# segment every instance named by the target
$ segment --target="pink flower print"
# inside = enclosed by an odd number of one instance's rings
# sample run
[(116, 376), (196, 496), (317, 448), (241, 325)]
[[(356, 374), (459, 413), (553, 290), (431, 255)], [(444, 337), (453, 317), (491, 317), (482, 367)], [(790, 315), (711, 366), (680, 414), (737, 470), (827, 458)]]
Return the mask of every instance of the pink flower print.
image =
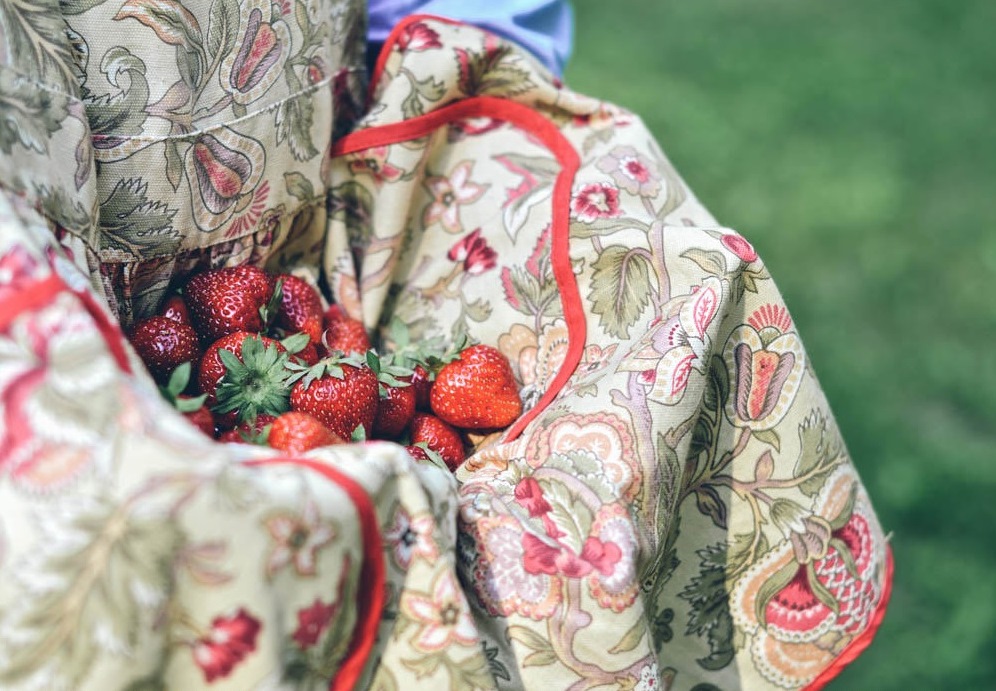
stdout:
[(266, 206), (266, 202), (270, 188), (269, 181), (264, 180), (262, 184), (258, 186), (252, 195), (246, 195), (241, 198), (234, 217), (225, 233), (225, 237), (230, 238), (240, 237), (248, 232), (255, 231)]
[(41, 266), (35, 258), (21, 245), (13, 245), (7, 249), (6, 253), (0, 258), (0, 299), (4, 300), (15, 295), (32, 283), (40, 278), (42, 273)]
[(494, 249), (490, 247), (481, 235), (481, 229), (478, 228), (455, 244), (449, 251), (447, 256), (451, 261), (463, 263), (465, 273), (472, 275), (477, 275), (495, 267), (497, 255)]
[(402, 598), (401, 607), (407, 615), (421, 626), (411, 643), (422, 652), (433, 652), (442, 650), (452, 644), (467, 646), (477, 646), (478, 635), (466, 601), (451, 571), (443, 571), (435, 582), (431, 596), (407, 592)]
[(584, 185), (576, 190), (571, 201), (571, 210), (577, 219), (585, 223), (591, 223), (601, 218), (607, 218), (618, 217), (621, 213), (619, 206), (619, 191), (615, 186), (607, 183), (593, 183)]
[(420, 22), (416, 22), (406, 26), (398, 37), (397, 44), (402, 52), (407, 51), (419, 52), (443, 46), (439, 40), (439, 34), (430, 28), (424, 23)]
[(430, 515), (421, 515), (411, 518), (405, 510), (399, 508), (396, 512), (391, 526), (384, 532), (384, 537), (388, 545), (393, 545), (392, 554), (399, 567), (405, 571), (409, 568), (413, 557), (421, 557), (430, 563), (434, 563), (439, 554), (436, 543), (432, 536), (433, 520)]
[(530, 517), (534, 517), (542, 516), (551, 511), (552, 507), (543, 495), (543, 490), (535, 478), (528, 477), (521, 480), (516, 486), (514, 492), (516, 502), (523, 506), (528, 512)]
[(758, 255), (751, 244), (744, 238), (738, 234), (734, 233), (724, 234), (721, 239), (721, 243), (729, 250), (735, 254), (740, 260), (746, 263), (750, 263), (758, 260)]
[(633, 691), (659, 691), (661, 687), (659, 680), (658, 664), (652, 662), (648, 664), (641, 669), (639, 680), (633, 688)]
[(598, 169), (611, 175), (614, 181), (623, 189), (632, 194), (650, 198), (657, 196), (660, 190), (660, 177), (654, 164), (631, 146), (614, 147), (611, 152), (600, 159), (597, 165)]
[(265, 525), (275, 543), (267, 564), (267, 576), (272, 577), (284, 566), (293, 563), (296, 573), (301, 576), (314, 576), (316, 572), (317, 553), (323, 547), (329, 544), (336, 534), (331, 524), (321, 520), (315, 503), (310, 500), (305, 503), (301, 516), (288, 513), (277, 513), (266, 519)]
[(208, 633), (195, 641), (192, 647), (194, 662), (201, 668), (207, 682), (211, 683), (230, 674), (233, 668), (256, 649), (256, 639), (261, 627), (260, 621), (249, 614), (241, 607), (235, 615), (215, 618)]
[(298, 620), (298, 626), (292, 637), (302, 650), (306, 650), (315, 644), (328, 626), (337, 608), (334, 604), (323, 604), (317, 597), (312, 605), (304, 609), (299, 610), (297, 614)]
[(348, 156), (348, 165), (351, 172), (358, 175), (363, 174), (371, 176), (378, 187), (385, 182), (392, 182), (400, 179), (403, 173), (401, 169), (387, 162), (390, 149), (386, 145), (371, 148)]
[(487, 190), (487, 185), (480, 185), (470, 182), (470, 177), (473, 167), (473, 161), (464, 161), (456, 166), (449, 177), (441, 176), (430, 177), (425, 183), (433, 198), (423, 214), (423, 224), (427, 227), (438, 221), (449, 233), (459, 233), (462, 229), (460, 217), (460, 206), (476, 201)]

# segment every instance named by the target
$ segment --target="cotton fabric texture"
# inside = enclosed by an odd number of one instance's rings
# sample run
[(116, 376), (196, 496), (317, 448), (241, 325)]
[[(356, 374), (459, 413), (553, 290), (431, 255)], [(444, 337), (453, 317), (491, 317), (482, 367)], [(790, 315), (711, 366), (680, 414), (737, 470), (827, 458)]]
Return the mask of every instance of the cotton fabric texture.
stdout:
[[(817, 689), (867, 645), (884, 612), (892, 572), (888, 547), (783, 300), (749, 241), (721, 225), (700, 205), (635, 115), (563, 88), (531, 54), (479, 28), (428, 17), (409, 17), (392, 32), (365, 94), (363, 7), (339, 0), (77, 1), (32, 5), (6, 0), (0, 59), (0, 689), (280, 688), (469, 689)], [(475, 451), (455, 475), (417, 464), (395, 444), (346, 445), (286, 458), (261, 447), (216, 444), (199, 434), (162, 400), (122, 335), (122, 327), (155, 311), (169, 288), (200, 269), (246, 262), (315, 277), (335, 300), (384, 339), (468, 336), (499, 347), (512, 361), (527, 411), (509, 430), (474, 440)]]

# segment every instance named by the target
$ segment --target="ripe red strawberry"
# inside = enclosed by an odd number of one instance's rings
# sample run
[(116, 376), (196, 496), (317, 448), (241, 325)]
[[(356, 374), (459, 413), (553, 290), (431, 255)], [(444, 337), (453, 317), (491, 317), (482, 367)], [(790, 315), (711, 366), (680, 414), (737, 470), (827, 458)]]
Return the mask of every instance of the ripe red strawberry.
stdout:
[[(185, 417), (193, 424), (199, 428), (206, 435), (213, 438), (215, 432), (214, 419), (207, 406), (201, 404), (199, 407), (191, 412), (184, 412)], [(195, 401), (201, 397), (180, 396), (179, 401)]]
[(269, 435), (269, 445), (273, 448), (292, 453), (299, 453), (323, 446), (345, 443), (342, 438), (332, 432), (328, 428), (312, 415), (301, 412), (292, 411), (280, 415), (272, 424)]
[(357, 427), (363, 426), (363, 435), (368, 437), (372, 430), (379, 399), (379, 383), (375, 373), (357, 357), (349, 358), (326, 358), (313, 367), (299, 370), (300, 379), (295, 383), (290, 396), (291, 409), (311, 414), (342, 439), (351, 439)]
[(414, 373), (411, 378), (412, 387), (415, 394), (415, 398), (416, 408), (425, 412), (431, 411), (430, 394), (433, 383), (429, 373), (423, 365), (419, 364), (414, 367)]
[(408, 425), (415, 411), (415, 392), (413, 386), (400, 386), (382, 385), (383, 394), (378, 403), (378, 408), (373, 427), (373, 436), (377, 438), (392, 440), (399, 436)]
[(272, 296), (272, 289), (265, 273), (256, 267), (240, 266), (206, 271), (196, 275), (188, 282), (185, 293), (185, 300), (194, 327), (204, 343), (212, 343), (223, 336), (239, 331), (260, 332), (265, 328), (265, 321), (260, 309), (264, 309)]
[(130, 341), (156, 381), (162, 384), (166, 382), (173, 371), (181, 364), (185, 362), (197, 361), (201, 355), (197, 335), (191, 327), (164, 316), (154, 316), (136, 323), (131, 332)]
[(287, 368), (288, 356), (283, 345), (273, 339), (245, 332), (237, 332), (220, 338), (208, 347), (201, 361), (199, 380), (201, 391), (207, 395), (210, 408), (216, 413), (216, 424), (221, 428), (228, 428), (242, 421), (248, 421), (263, 413), (277, 415), (288, 410), (289, 387), (287, 380), (291, 373)]
[(182, 297), (178, 295), (172, 295), (165, 303), (161, 311), (161, 315), (187, 325), (192, 325), (191, 323), (189, 311)]
[(320, 342), (323, 330), (323, 319), (321, 299), (316, 289), (301, 278), (288, 274), (282, 274), (276, 277), (281, 287), (281, 297), (276, 312), (275, 324), (289, 333), (303, 332), (308, 334), (313, 342)]
[(317, 348), (314, 342), (310, 342), (296, 353), (292, 354), (292, 358), (296, 359), (307, 366), (312, 366), (318, 363), (320, 359)]
[(411, 442), (412, 446), (423, 443), (440, 455), (448, 468), (453, 471), (462, 463), (466, 456), (460, 435), (455, 429), (434, 415), (423, 413), (415, 413), (411, 423)]
[(338, 352), (348, 355), (354, 353), (363, 354), (370, 349), (371, 344), (365, 328), (362, 322), (348, 317), (343, 317), (339, 319), (326, 320), (325, 325), (326, 329), (322, 341), (329, 353)]
[(439, 453), (432, 449), (424, 442), (419, 443), (406, 446), (405, 449), (415, 460), (430, 463), (442, 469), (450, 470), (443, 458)]
[(508, 426), (521, 415), (522, 406), (510, 364), (505, 356), (495, 348), (485, 345), (475, 345), (462, 350), (457, 359), (443, 366), (437, 375), (432, 388), (430, 400), (433, 412), (445, 421), (461, 429), (488, 430), (498, 429)]
[(264, 413), (257, 415), (254, 421), (240, 423), (231, 428), (224, 431), (218, 436), (218, 441), (266, 445), (270, 425), (275, 421), (276, 416)]

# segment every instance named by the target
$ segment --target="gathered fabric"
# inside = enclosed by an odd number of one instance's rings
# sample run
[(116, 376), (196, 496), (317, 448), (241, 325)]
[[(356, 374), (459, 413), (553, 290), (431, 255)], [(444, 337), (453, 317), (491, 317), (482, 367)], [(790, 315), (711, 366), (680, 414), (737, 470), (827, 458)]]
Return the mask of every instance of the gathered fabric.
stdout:
[[(348, 0), (85, 1), (42, 4), (3, 0), (0, 73), (0, 689), (286, 688), (581, 689), (819, 689), (870, 643), (888, 601), (892, 564), (887, 544), (782, 297), (749, 240), (718, 223), (692, 194), (636, 115), (565, 88), (527, 51), (480, 28), (429, 16), (408, 17), (391, 32), (372, 74), (365, 75), (363, 7)], [(416, 462), (396, 443), (349, 444), (288, 457), (258, 446), (218, 444), (200, 434), (163, 400), (121, 330), (157, 310), (165, 295), (199, 270), (248, 262), (309, 277), (389, 348), (404, 340), (469, 338), (498, 347), (511, 361), (526, 410), (507, 431), (470, 438), (474, 451), (454, 475)]]

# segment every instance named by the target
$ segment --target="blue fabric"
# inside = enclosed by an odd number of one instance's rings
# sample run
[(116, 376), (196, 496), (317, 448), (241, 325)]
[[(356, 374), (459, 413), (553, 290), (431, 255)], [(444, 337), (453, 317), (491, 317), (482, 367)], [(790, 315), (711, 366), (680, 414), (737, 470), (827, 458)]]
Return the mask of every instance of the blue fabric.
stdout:
[(464, 0), (368, 0), (369, 23), (368, 40), (371, 44), (383, 43), (391, 30), (405, 16), (418, 13), (431, 14), (462, 21), (484, 28), (516, 42), (529, 50), (555, 74), (561, 76), (572, 49), (573, 33), (573, 16), (568, 0), (504, 0), (489, 3)]

